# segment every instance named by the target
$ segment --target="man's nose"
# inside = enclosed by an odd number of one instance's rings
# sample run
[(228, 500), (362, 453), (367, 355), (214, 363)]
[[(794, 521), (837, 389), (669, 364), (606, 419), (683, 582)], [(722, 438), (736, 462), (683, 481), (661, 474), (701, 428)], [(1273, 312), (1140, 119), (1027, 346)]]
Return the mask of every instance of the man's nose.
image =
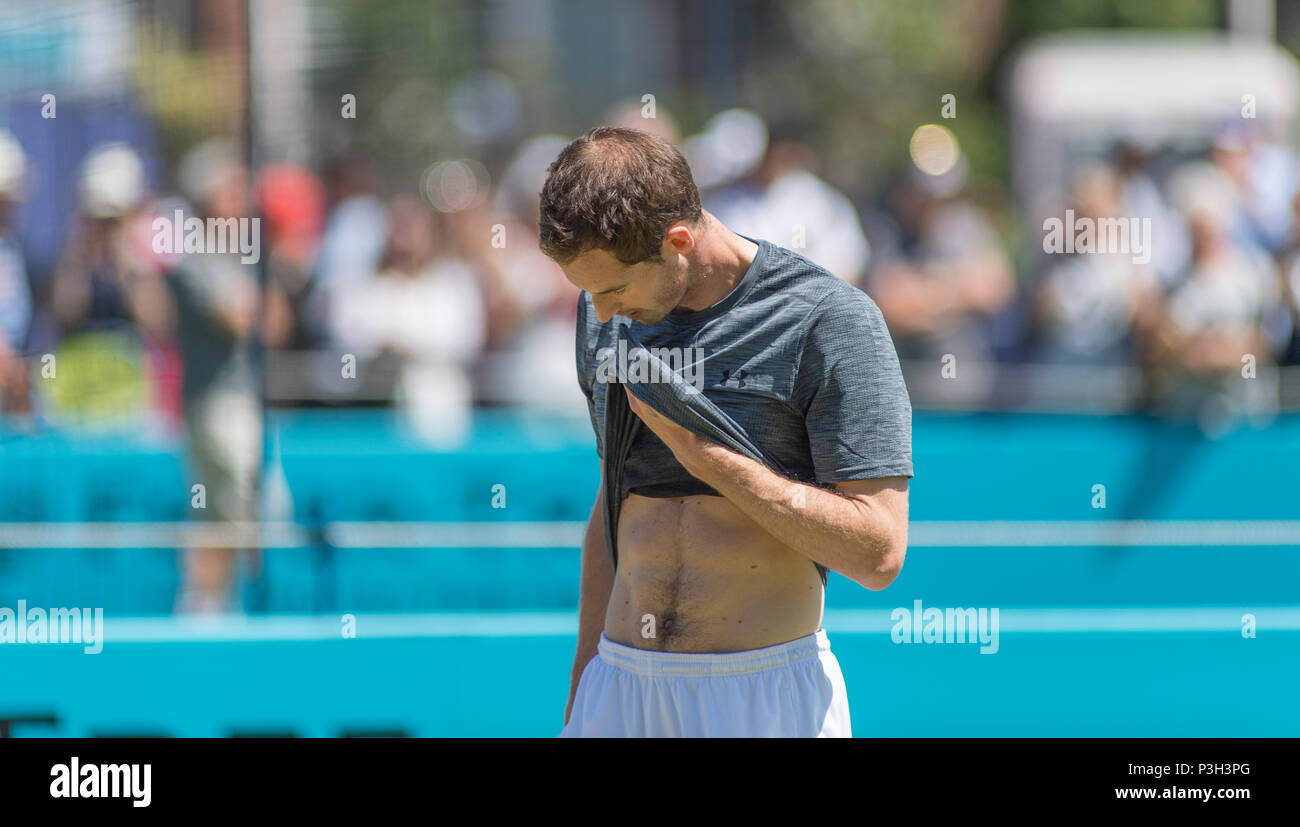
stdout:
[(598, 321), (603, 324), (609, 322), (614, 314), (613, 302), (607, 303), (599, 297), (593, 296), (593, 305), (597, 315)]

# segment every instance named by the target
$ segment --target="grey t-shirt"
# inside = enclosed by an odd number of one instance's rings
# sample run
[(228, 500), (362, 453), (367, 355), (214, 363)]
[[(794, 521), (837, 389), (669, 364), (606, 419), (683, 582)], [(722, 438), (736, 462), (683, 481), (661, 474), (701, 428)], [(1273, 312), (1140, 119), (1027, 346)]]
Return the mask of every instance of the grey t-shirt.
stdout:
[(168, 279), (176, 300), (178, 345), (184, 361), (183, 398), (188, 407), (215, 391), (235, 393), (248, 397), (258, 397), (260, 390), (252, 359), (252, 345), (250, 339), (237, 337), (218, 322), (220, 308), (236, 291), (256, 292), (255, 268), (241, 262), (238, 254), (207, 254), (186, 255)]
[[(878, 308), (866, 294), (799, 255), (765, 240), (752, 239), (760, 248), (741, 282), (721, 301), (700, 311), (670, 314), (654, 325), (644, 325), (621, 316), (599, 324), (589, 292), (579, 295), (575, 353), (579, 382), (586, 396), (599, 453), (604, 458), (606, 394), (620, 359), (617, 326), (626, 326), (633, 338), (672, 365), (743, 430), (750, 440), (795, 480), (819, 484), (896, 476), (911, 477), (911, 406), (890, 335)], [(638, 429), (623, 470), (622, 493), (663, 498), (719, 493), (687, 472), (650, 428)]]

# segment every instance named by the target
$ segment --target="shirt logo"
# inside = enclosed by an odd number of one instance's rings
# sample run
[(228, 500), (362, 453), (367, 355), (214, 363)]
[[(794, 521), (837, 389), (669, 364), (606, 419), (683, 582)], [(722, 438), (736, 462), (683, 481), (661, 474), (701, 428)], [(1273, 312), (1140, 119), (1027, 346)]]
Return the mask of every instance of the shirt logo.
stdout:
[(735, 371), (735, 376), (732, 376), (732, 370), (723, 370), (723, 379), (720, 384), (727, 386), (730, 382), (735, 381), (734, 387), (741, 388), (745, 388), (745, 378), (748, 374), (746, 370), (742, 369)]

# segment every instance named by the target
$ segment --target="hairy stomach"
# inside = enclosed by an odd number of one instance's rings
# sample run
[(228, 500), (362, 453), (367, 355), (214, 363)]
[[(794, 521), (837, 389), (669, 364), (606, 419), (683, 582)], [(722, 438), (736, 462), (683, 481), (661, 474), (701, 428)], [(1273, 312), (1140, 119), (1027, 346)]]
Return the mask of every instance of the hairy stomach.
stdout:
[(702, 495), (665, 499), (629, 495), (622, 505), (618, 528), (619, 560), (605, 621), (605, 635), (615, 642), (642, 649), (684, 652), (734, 652), (771, 646), (811, 634), (821, 626), (824, 590), (812, 560), (785, 546), (723, 497)]

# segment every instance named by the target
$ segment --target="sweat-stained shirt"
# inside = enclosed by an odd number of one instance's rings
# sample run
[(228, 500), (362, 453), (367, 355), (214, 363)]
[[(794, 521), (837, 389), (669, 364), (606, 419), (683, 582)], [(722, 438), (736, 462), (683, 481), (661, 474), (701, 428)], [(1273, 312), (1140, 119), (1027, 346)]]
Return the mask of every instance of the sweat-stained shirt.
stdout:
[[(788, 479), (829, 487), (830, 483), (887, 477), (912, 477), (910, 403), (892, 341), (877, 305), (863, 292), (795, 253), (765, 240), (749, 239), (760, 246), (742, 281), (722, 301), (696, 312), (672, 313), (650, 326), (617, 315), (603, 325), (597, 320), (591, 296), (584, 290), (579, 297), (575, 350), (578, 380), (587, 399), (606, 486), (606, 536), (616, 566), (617, 511), (628, 493), (655, 498), (721, 494), (686, 471), (660, 439), (629, 410), (618, 383), (624, 381), (637, 396), (689, 430), (760, 461)], [(815, 563), (824, 583), (826, 568)]]

